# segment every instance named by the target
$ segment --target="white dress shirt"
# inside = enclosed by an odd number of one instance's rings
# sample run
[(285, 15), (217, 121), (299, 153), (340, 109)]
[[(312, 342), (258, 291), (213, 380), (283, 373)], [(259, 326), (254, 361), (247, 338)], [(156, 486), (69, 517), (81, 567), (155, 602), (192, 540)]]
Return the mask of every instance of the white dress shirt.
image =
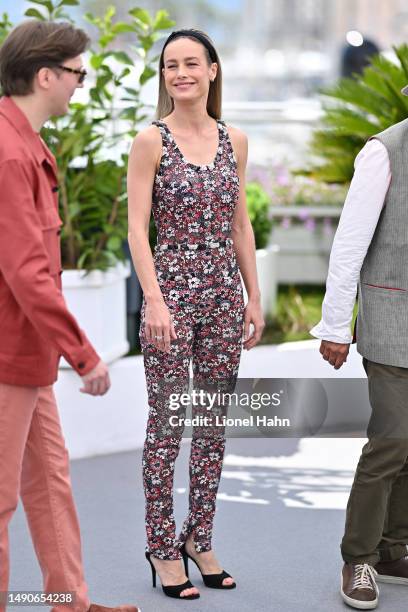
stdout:
[(367, 142), (355, 158), (354, 166), (355, 170), (340, 218), (331, 250), (325, 295), (322, 305), (322, 317), (319, 323), (310, 330), (310, 334), (318, 338), (339, 343), (349, 343), (353, 340), (350, 327), (357, 291), (357, 287), (361, 268), (379, 219), (391, 178), (391, 173), (388, 153), (384, 145), (377, 138)]

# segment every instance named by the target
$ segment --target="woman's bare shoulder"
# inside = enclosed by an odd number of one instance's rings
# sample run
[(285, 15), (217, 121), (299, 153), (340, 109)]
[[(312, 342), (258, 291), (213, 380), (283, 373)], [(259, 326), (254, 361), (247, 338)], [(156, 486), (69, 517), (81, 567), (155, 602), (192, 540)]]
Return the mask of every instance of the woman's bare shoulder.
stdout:
[(139, 131), (135, 137), (134, 136), (133, 145), (138, 146), (146, 146), (152, 149), (157, 149), (157, 147), (161, 145), (161, 136), (159, 128), (155, 125), (150, 125), (145, 128)]
[(162, 151), (162, 141), (160, 131), (158, 127), (154, 125), (150, 125), (139, 131), (135, 137), (134, 137), (131, 149), (131, 155), (134, 159), (142, 157), (146, 161), (148, 160), (153, 161), (156, 167), (161, 157)]
[(246, 164), (247, 155), (248, 149), (248, 139), (245, 133), (237, 127), (226, 125), (226, 126), (233, 150), (235, 159), (240, 163)]
[(247, 145), (248, 139), (245, 133), (240, 129), (234, 126), (233, 126), (226, 124), (226, 127), (231, 140), (235, 141), (237, 145), (241, 147)]

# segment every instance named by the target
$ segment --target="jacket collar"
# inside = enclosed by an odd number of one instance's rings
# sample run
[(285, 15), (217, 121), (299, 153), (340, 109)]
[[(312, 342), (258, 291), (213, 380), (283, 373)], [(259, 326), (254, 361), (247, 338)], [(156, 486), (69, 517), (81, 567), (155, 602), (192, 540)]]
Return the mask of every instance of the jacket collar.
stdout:
[(45, 145), (42, 144), (41, 137), (33, 129), (26, 116), (10, 97), (4, 96), (0, 98), (0, 112), (13, 126), (23, 139), (39, 165), (41, 165), (46, 159), (52, 166), (56, 166), (50, 154), (48, 157)]

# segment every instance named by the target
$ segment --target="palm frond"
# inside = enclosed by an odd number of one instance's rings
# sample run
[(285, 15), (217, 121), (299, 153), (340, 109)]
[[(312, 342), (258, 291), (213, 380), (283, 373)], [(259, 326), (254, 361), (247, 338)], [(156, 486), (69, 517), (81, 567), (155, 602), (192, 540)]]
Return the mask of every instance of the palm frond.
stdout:
[(304, 172), (322, 181), (347, 183), (351, 180), (354, 170), (354, 159), (369, 137), (408, 117), (408, 97), (402, 95), (401, 90), (408, 82), (408, 45), (394, 46), (395, 62), (380, 54), (373, 57), (369, 65), (358, 78), (342, 78), (336, 84), (321, 90), (323, 106), (323, 116), (312, 137), (310, 148), (313, 162)]

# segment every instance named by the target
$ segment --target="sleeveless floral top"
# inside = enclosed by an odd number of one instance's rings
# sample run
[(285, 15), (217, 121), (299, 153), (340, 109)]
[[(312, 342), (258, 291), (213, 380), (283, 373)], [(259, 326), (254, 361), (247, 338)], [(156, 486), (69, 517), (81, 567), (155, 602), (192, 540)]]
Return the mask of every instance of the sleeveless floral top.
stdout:
[(162, 140), (162, 156), (159, 168), (154, 181), (152, 200), (152, 211), (157, 230), (157, 243), (178, 243), (182, 242), (193, 244), (211, 241), (221, 241), (230, 237), (234, 210), (239, 196), (239, 181), (234, 153), (225, 123), (221, 119), (217, 121), (219, 140), (217, 151), (212, 163), (204, 165), (194, 164), (185, 159), (165, 122), (157, 120), (152, 123), (160, 129)]

